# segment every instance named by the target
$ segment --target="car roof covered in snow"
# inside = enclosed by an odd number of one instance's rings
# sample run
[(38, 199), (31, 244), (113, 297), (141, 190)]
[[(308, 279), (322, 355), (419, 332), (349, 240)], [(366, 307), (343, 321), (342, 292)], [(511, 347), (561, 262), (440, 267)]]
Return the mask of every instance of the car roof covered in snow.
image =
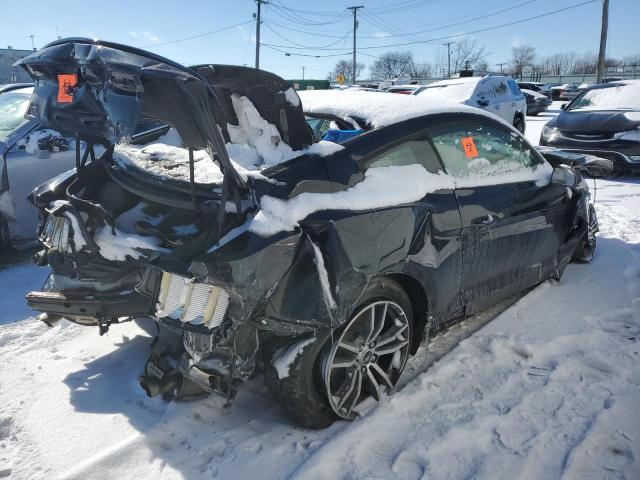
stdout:
[(364, 119), (374, 128), (379, 128), (413, 118), (440, 113), (472, 113), (486, 116), (495, 119), (499, 117), (479, 109), (441, 99), (417, 96), (410, 96), (351, 90), (324, 90), (320, 91), (306, 91), (298, 92), (302, 102), (304, 113), (315, 114), (333, 115), (340, 118), (354, 118), (358, 117)]
[(430, 83), (426, 86), (436, 86), (456, 84), (473, 84), (477, 83), (486, 77), (476, 76), (478, 77), (462, 77), (446, 79)]

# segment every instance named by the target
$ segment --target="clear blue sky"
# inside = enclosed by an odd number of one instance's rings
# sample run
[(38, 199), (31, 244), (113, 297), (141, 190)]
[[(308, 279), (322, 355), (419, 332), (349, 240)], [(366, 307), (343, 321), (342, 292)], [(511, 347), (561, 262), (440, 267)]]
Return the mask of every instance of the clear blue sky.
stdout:
[[(253, 65), (255, 50), (255, 23), (251, 20), (256, 8), (255, 0), (182, 0), (135, 1), (111, 0), (101, 2), (68, 0), (61, 2), (46, 0), (3, 0), (0, 5), (2, 24), (0, 31), (0, 47), (11, 45), (15, 48), (31, 48), (31, 33), (37, 48), (59, 36), (86, 36), (140, 46), (182, 63), (224, 63)], [(350, 5), (364, 5), (360, 15), (358, 48), (374, 56), (388, 50), (412, 50), (417, 61), (430, 61), (445, 48), (442, 44), (446, 39), (400, 47), (371, 49), (365, 47), (407, 42), (464, 33), (510, 22), (580, 3), (585, 0), (531, 0), (525, 5), (500, 13), (493, 13), (522, 4), (527, 0), (370, 0), (353, 1), (335, 0), (314, 1), (272, 0), (272, 5), (263, 6), (262, 42), (275, 45), (327, 47), (339, 50), (279, 48), (291, 52), (319, 55), (342, 54), (351, 50), (352, 16), (344, 9)], [(487, 47), (490, 64), (507, 61), (513, 44), (524, 43), (534, 46), (538, 55), (543, 56), (561, 51), (596, 52), (599, 44), (601, 1), (535, 20), (471, 35)], [(610, 0), (608, 55), (617, 57), (640, 52), (640, 0)], [(300, 78), (304, 65), (307, 78), (325, 78), (338, 59), (349, 56), (315, 58), (292, 56), (262, 46), (260, 66), (288, 78)], [(249, 23), (215, 34), (166, 45), (158, 44), (242, 23)], [(374, 59), (363, 54), (357, 60), (369, 65)], [(425, 30), (430, 32), (410, 35), (405, 34)], [(296, 10), (283, 9), (283, 5)]]

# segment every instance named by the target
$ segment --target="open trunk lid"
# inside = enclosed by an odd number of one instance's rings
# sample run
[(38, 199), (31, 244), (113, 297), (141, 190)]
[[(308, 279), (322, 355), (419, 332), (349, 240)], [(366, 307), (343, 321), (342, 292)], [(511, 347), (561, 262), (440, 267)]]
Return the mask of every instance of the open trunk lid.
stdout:
[(229, 141), (228, 126), (239, 123), (231, 101), (232, 95), (246, 96), (258, 109), (263, 117), (278, 128), (283, 140), (295, 150), (306, 147), (314, 141), (307, 127), (299, 100), (288, 83), (276, 75), (251, 68), (221, 65), (205, 65), (189, 68), (149, 52), (120, 44), (80, 38), (71, 38), (53, 42), (18, 62), (35, 80), (35, 89), (27, 115), (37, 119), (44, 125), (92, 144), (101, 144), (108, 148), (131, 138), (140, 119), (153, 119), (176, 128), (185, 144), (195, 150), (205, 150), (219, 166), (227, 182), (239, 187), (248, 187), (230, 160), (224, 144)]

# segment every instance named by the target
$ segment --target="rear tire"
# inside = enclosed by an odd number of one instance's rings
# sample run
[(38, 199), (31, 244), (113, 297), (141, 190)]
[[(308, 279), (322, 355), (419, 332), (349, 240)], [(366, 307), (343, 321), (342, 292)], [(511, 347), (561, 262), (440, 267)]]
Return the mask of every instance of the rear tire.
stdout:
[(525, 132), (525, 124), (524, 119), (520, 116), (518, 114), (514, 120), (513, 126), (521, 133), (524, 134)]
[[(357, 417), (355, 410), (352, 415), (337, 414), (328, 397), (328, 389), (325, 376), (329, 359), (335, 360), (335, 349), (339, 341), (364, 310), (373, 311), (372, 316), (376, 318), (376, 308), (373, 304), (382, 305), (386, 302), (401, 309), (408, 325), (402, 341), (407, 347), (401, 347), (403, 359), (397, 361), (395, 352), (392, 360), (387, 353), (380, 353), (372, 359), (378, 358), (377, 365), (387, 369), (387, 377), (392, 385), (397, 382), (405, 366), (413, 334), (413, 316), (410, 299), (399, 284), (390, 279), (375, 279), (369, 286), (362, 297), (350, 320), (340, 330), (332, 332), (327, 330), (314, 337), (287, 339), (281, 348), (276, 350), (271, 360), (265, 363), (265, 382), (268, 389), (278, 402), (289, 418), (299, 425), (308, 428), (319, 429), (327, 427), (340, 417), (351, 420)], [(369, 392), (370, 385), (363, 383), (362, 398), (351, 397), (353, 404), (357, 404), (372, 393), (375, 399), (381, 392)], [(382, 314), (380, 306), (377, 313), (382, 320), (378, 338), (383, 337), (393, 325), (385, 330), (387, 309)], [(331, 367), (339, 368), (333, 361)], [(376, 377), (382, 387), (381, 377)], [(364, 354), (359, 354), (359, 358), (365, 359)], [(385, 354), (387, 363), (382, 363)], [(355, 366), (355, 358), (353, 368), (364, 368)]]

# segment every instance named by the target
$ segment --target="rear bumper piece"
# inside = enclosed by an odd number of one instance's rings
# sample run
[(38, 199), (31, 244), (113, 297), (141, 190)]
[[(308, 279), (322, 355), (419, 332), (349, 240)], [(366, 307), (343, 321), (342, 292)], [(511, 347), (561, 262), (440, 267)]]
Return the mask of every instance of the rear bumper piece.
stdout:
[(232, 399), (236, 396), (237, 392), (238, 382), (230, 381), (230, 376), (222, 376), (217, 373), (207, 371), (195, 365), (194, 360), (183, 354), (180, 362), (179, 369), (183, 375), (194, 383), (203, 390), (207, 392), (227, 396)]
[(98, 294), (84, 295), (78, 294), (74, 295), (60, 292), (46, 291), (31, 291), (26, 296), (27, 304), (34, 310), (67, 317), (91, 317), (99, 319), (105, 319), (145, 314), (150, 310), (152, 302), (150, 298), (137, 292), (125, 294)]

